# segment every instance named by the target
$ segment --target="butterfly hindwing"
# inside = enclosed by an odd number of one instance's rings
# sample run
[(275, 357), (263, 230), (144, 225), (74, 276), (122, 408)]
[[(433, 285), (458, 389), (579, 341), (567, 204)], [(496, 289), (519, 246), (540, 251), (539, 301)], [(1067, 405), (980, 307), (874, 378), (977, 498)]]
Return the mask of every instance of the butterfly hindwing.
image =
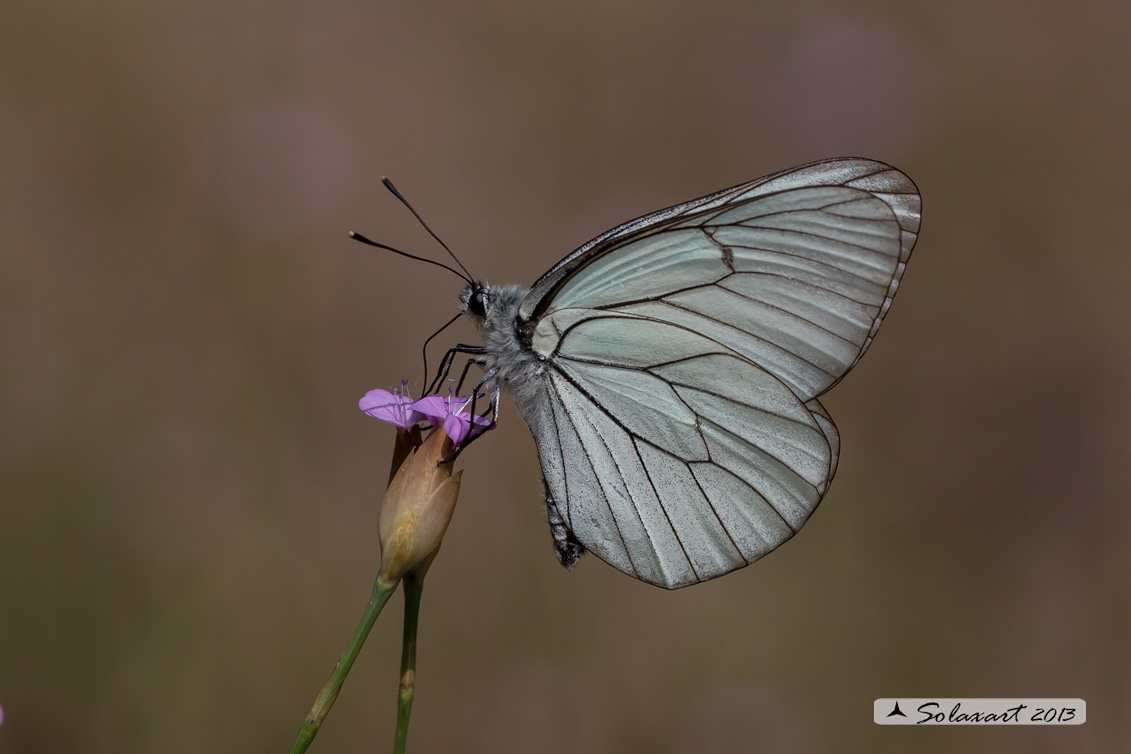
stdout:
[[(551, 320), (535, 340), (535, 348), (553, 354), (546, 396), (548, 423), (532, 422), (546, 481), (562, 515), (580, 542), (610, 564), (647, 582), (672, 589), (712, 578), (744, 566), (775, 548), (799, 530), (819, 501), (834, 455), (818, 418), (780, 381), (744, 357), (699, 334), (668, 323), (589, 310), (587, 318), (565, 309), (557, 315), (568, 324), (559, 337)], [(628, 335), (635, 347), (623, 347)]]

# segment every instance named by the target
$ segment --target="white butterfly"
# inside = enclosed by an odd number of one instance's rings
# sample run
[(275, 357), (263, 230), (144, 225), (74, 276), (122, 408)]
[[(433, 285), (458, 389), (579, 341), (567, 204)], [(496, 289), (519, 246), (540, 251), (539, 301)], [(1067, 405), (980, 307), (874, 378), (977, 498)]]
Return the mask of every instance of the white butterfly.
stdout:
[(633, 220), (590, 241), (558, 263), (529, 289), (471, 281), (461, 294), (461, 310), (483, 330), (484, 346), (456, 346), (445, 359), (444, 375), (458, 351), (486, 370), (483, 386), (508, 388), (535, 438), (542, 467), (554, 550), (563, 565), (572, 569), (585, 549), (632, 577), (672, 589), (717, 577), (749, 564), (782, 544), (800, 529), (825, 494), (838, 464), (838, 430), (817, 399), (855, 366), (872, 341), (894, 297), (919, 230), (921, 200), (915, 184), (900, 171), (874, 160), (847, 158), (816, 162), (743, 184)]

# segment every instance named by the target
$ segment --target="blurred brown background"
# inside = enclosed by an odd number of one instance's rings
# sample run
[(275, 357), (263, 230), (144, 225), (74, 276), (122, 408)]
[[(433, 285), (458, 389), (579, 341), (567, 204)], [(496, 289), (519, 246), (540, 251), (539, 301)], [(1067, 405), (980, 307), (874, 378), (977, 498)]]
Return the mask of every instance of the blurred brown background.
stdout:
[[(532, 439), (508, 402), (499, 429), (464, 455), (464, 494), (425, 594), (411, 749), (417, 752), (1122, 752), (1131, 750), (1131, 514), (1127, 502), (1127, 428), (1131, 422), (1127, 230), (1131, 5), (1114, 1), (1050, 2), (478, 2), (17, 2), (0, 9), (0, 699), (0, 752), (283, 752), (353, 629), (378, 565), (377, 514), (394, 433), (355, 408), (365, 390), (420, 379), (420, 343), (453, 313), (460, 283), (445, 272), (348, 242), (348, 228), (438, 260), (443, 254), (379, 183), (388, 174), (478, 277), (528, 283), (573, 248), (621, 220), (805, 161), (851, 153), (886, 160), (908, 172), (924, 193), (924, 229), (892, 314), (869, 357), (825, 400), (844, 438), (839, 474), (824, 505), (800, 535), (758, 566), (672, 594), (624, 577), (591, 557), (569, 575), (551, 555)], [(871, 723), (872, 699), (894, 695), (1085, 697), (1089, 720), (1083, 727), (891, 729)], [(392, 740), (402, 601), (396, 596), (372, 635), (312, 752), (386, 751)], [(476, 337), (464, 324), (441, 343)]]

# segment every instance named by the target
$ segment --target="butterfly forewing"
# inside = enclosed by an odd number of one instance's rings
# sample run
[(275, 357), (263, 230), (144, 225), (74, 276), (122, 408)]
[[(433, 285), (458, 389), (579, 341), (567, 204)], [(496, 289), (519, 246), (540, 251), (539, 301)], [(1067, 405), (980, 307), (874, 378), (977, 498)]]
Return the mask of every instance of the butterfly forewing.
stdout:
[(619, 245), (563, 279), (551, 302), (553, 308), (598, 308), (641, 315), (690, 327), (743, 354), (783, 380), (798, 396), (807, 399), (820, 395), (849, 370), (870, 342), (900, 263), (900, 227), (887, 204), (859, 190), (840, 187), (810, 187), (748, 199), (737, 205), (705, 211)]
[[(917, 187), (904, 173), (881, 162), (860, 158), (841, 158), (816, 162), (786, 170), (637, 218), (604, 233), (583, 245), (562, 260), (536, 281), (520, 310), (520, 315), (524, 320), (539, 316), (550, 306), (553, 292), (563, 278), (584, 266), (587, 262), (608, 252), (619, 242), (636, 235), (648, 235), (686, 217), (769, 194), (782, 192), (797, 188), (828, 187), (840, 186), (859, 189), (883, 201), (893, 212), (901, 230), (901, 262), (905, 263), (916, 241), (920, 223), (921, 202)], [(894, 279), (896, 284), (902, 273), (900, 269)]]

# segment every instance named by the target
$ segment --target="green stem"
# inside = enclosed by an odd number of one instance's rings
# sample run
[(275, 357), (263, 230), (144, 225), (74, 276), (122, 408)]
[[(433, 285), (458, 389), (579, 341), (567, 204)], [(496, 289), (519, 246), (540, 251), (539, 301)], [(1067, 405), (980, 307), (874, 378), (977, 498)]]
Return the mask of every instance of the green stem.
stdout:
[(405, 576), (405, 610), (400, 682), (398, 696), (398, 710), (394, 746), (394, 754), (404, 754), (408, 730), (409, 719), (414, 698), (417, 632), (418, 620), (424, 574), (419, 569)]
[(374, 584), (370, 600), (350, 641), (332, 673), (322, 688), (302, 726), (290, 754), (301, 754), (306, 751), (335, 701), (347, 675), (360, 650), (382, 609), (396, 589), (397, 582), (388, 583), (380, 572)]

